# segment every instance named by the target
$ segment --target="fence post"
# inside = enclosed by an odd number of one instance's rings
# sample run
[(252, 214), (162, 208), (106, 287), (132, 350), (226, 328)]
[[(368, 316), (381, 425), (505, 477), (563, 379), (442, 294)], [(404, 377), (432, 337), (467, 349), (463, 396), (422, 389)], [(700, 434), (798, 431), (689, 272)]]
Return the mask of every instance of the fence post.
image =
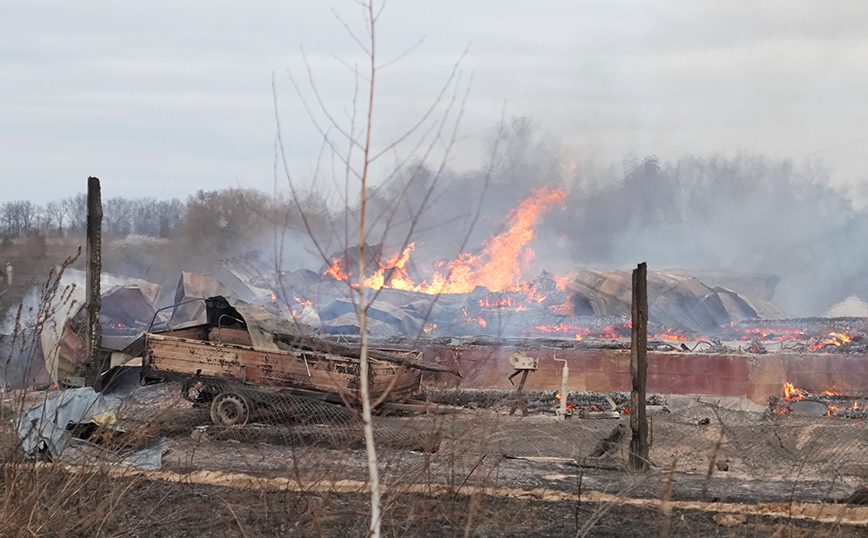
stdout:
[(648, 469), (649, 446), (648, 441), (648, 426), (646, 412), (647, 346), (648, 303), (647, 298), (647, 266), (644, 262), (639, 264), (632, 274), (632, 311), (631, 366), (632, 386), (630, 412), (630, 425), (632, 434), (630, 446), (628, 468), (633, 471), (644, 471)]
[(97, 388), (101, 366), (99, 359), (99, 351), (101, 339), (101, 328), (99, 318), (101, 306), (101, 291), (100, 287), (101, 271), (101, 222), (103, 215), (101, 203), (100, 181), (95, 177), (88, 177), (87, 204), (86, 253), (86, 312), (87, 313), (85, 347), (86, 352), (85, 385)]

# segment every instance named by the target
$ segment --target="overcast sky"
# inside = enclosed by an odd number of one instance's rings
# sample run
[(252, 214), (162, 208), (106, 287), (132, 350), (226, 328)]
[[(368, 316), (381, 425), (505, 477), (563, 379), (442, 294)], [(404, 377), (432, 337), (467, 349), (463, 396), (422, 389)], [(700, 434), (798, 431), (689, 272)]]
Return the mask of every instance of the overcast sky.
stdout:
[[(380, 58), (389, 59), (424, 36), (424, 41), (407, 57), (383, 71), (376, 107), (382, 140), (396, 135), (436, 94), (458, 57), (471, 44), (463, 69), (474, 77), (460, 133), (467, 141), (455, 156), (454, 167), (471, 166), (478, 157), (478, 143), (499, 119), (504, 102), (508, 116), (531, 116), (566, 155), (619, 160), (627, 153), (673, 158), (686, 153), (754, 151), (781, 158), (821, 158), (832, 167), (834, 181), (866, 199), (861, 187), (868, 174), (868, 4), (848, 1), (621, 1), (394, 0), (387, 5), (378, 30)], [(0, 201), (28, 199), (42, 203), (84, 191), (88, 174), (101, 177), (105, 196), (184, 198), (198, 190), (241, 185), (271, 191), (275, 124), (271, 79), (275, 71), (293, 171), (303, 176), (312, 170), (319, 144), (286, 77), (286, 68), (305, 78), (299, 48), (304, 46), (325, 100), (348, 108), (347, 70), (332, 54), (351, 64), (364, 60), (332, 11), (363, 34), (364, 26), (353, 1), (250, 1), (50, 2), (4, 0), (0, 14)]]

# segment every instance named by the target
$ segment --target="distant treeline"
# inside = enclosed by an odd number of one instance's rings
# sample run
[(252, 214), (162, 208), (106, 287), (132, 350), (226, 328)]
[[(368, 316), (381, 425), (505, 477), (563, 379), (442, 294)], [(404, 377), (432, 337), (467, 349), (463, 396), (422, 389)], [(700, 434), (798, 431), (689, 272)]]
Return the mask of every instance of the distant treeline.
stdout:
[[(159, 238), (168, 238), (182, 235), (194, 239), (222, 237), (226, 239), (240, 239), (247, 233), (261, 231), (265, 226), (276, 224), (281, 226), (295, 224), (297, 220), (292, 217), (297, 211), (296, 204), (252, 189), (230, 188), (214, 191), (199, 191), (184, 202), (178, 199), (160, 200), (153, 198), (128, 199), (121, 197), (103, 199), (103, 236), (116, 238), (135, 235)], [(7, 202), (0, 205), (0, 237), (13, 239), (36, 233), (48, 237), (84, 235), (87, 216), (86, 194), (81, 193), (74, 196), (50, 202), (44, 205), (22, 200)], [(308, 198), (304, 203), (312, 204)]]

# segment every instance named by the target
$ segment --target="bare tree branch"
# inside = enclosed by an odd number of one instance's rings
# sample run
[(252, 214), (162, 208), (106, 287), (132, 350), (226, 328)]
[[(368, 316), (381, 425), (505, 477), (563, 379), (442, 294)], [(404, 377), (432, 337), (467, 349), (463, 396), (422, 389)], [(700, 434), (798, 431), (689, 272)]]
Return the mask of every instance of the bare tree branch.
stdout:
[[(368, 48), (356, 35), (351, 28), (340, 16), (333, 8), (332, 12), (335, 17), (345, 29), (349, 35), (359, 46), (365, 53), (366, 55), (370, 56), (372, 53)], [(360, 3), (360, 5), (364, 7), (364, 4)]]
[(396, 63), (405, 57), (410, 53), (421, 45), (425, 41), (426, 36), (422, 36), (419, 40), (409, 47), (395, 58), (379, 66), (377, 70), (382, 70), (387, 67)]

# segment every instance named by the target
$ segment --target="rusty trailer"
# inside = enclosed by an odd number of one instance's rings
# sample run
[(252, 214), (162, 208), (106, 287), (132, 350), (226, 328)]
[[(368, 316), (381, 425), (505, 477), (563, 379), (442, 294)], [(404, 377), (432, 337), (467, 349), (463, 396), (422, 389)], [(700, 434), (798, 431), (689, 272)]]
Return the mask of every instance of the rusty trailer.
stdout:
[[(270, 388), (289, 388), (323, 392), (351, 402), (358, 400), (360, 359), (325, 352), (309, 350), (263, 350), (247, 345), (190, 338), (190, 328), (181, 331), (159, 334), (146, 333), (143, 338), (143, 378), (155, 380), (180, 380), (205, 379)], [(408, 398), (418, 390), (421, 376), (420, 369), (370, 358), (370, 389), (373, 400), (398, 401)]]
[[(142, 357), (142, 379), (144, 383), (171, 380), (182, 381), (182, 396), (198, 404), (210, 405), (212, 421), (222, 425), (238, 425), (254, 419), (258, 412), (285, 406), (287, 397), (306, 397), (352, 406), (360, 402), (360, 360), (358, 347), (324, 340), (300, 330), (287, 319), (259, 306), (236, 302), (231, 303), (222, 297), (208, 298), (196, 324), (167, 330), (159, 333), (147, 332), (126, 351), (129, 355)], [(437, 364), (422, 360), (420, 351), (371, 349), (368, 354), (370, 395), (374, 405), (406, 401), (419, 390), (423, 370), (457, 373)]]

